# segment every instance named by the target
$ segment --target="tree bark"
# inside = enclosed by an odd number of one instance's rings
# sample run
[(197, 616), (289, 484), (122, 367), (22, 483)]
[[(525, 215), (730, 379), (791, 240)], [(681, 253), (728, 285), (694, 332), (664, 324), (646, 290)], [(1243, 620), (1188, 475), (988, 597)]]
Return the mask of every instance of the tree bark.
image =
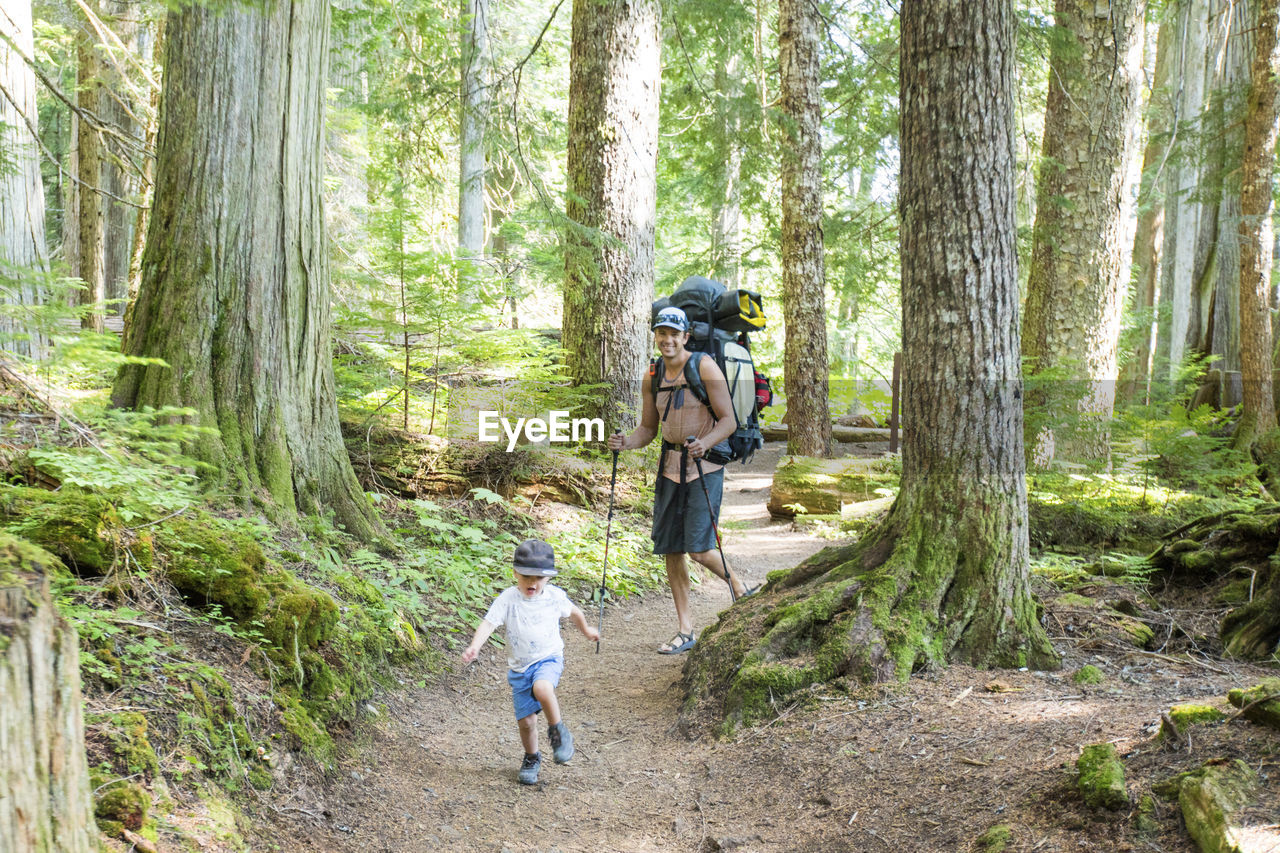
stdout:
[(1269, 309), (1272, 256), (1273, 173), (1277, 141), (1277, 77), (1280, 73), (1280, 21), (1276, 0), (1260, 0), (1252, 70), (1252, 80), (1245, 123), (1245, 146), (1242, 166), (1240, 236), (1240, 314), (1241, 364), (1243, 384), (1243, 412), (1235, 434), (1236, 447), (1248, 447), (1256, 436), (1277, 428), (1272, 372), (1272, 334)]
[[(459, 109), (460, 141), (460, 166), (458, 232), (458, 245), (463, 263), (477, 264), (483, 257), (486, 242), (485, 229), (485, 184), (486, 162), (485, 142), (489, 105), (489, 0), (462, 0), (460, 100)], [(478, 279), (474, 269), (464, 269), (461, 280), (471, 283), (463, 289), (464, 298), (475, 299)]]
[(1176, 382), (1189, 345), (1195, 343), (1191, 322), (1191, 305), (1195, 274), (1196, 247), (1202, 206), (1196, 195), (1200, 180), (1200, 166), (1194, 154), (1197, 132), (1205, 104), (1204, 70), (1206, 59), (1208, 24), (1208, 0), (1180, 0), (1177, 9), (1175, 76), (1181, 82), (1171, 123), (1175, 133), (1170, 142), (1173, 167), (1168, 170), (1160, 291), (1161, 317), (1169, 317), (1167, 323), (1162, 319), (1159, 325), (1157, 350), (1159, 359), (1165, 364), (1168, 382)]
[[(101, 166), (103, 188), (114, 197), (104, 199), (104, 237), (103, 264), (104, 298), (111, 301), (107, 313), (118, 316), (124, 314), (129, 288), (129, 274), (134, 244), (133, 233), (139, 218), (139, 209), (116, 199), (132, 199), (138, 195), (142, 178), (138, 171), (118, 158), (103, 158)], [(146, 133), (134, 116), (145, 116), (147, 105), (136, 100), (133, 87), (123, 74), (119, 63), (104, 62), (102, 66), (103, 86), (100, 110), (104, 120), (122, 133), (133, 138)], [(104, 20), (128, 51), (140, 54), (140, 29), (137, 4), (123, 0), (106, 0), (103, 4)]]
[(39, 853), (90, 853), (96, 849), (97, 835), (84, 742), (76, 630), (58, 615), (49, 594), (49, 574), (58, 562), (52, 555), (22, 540), (0, 532), (0, 850)]
[(809, 0), (779, 0), (779, 49), (781, 111), (787, 119), (781, 166), (782, 220), (781, 252), (783, 308), (785, 328), (784, 387), (787, 411), (788, 453), (810, 456), (826, 456), (831, 451), (825, 294), (826, 287), (823, 236), (822, 173), (822, 108), (819, 52), (821, 19), (817, 5)]
[(654, 0), (575, 0), (573, 10), (568, 133), (568, 186), (563, 335), (569, 373), (576, 385), (606, 385), (585, 414), (603, 417), (610, 428), (632, 426), (639, 407), (639, 386), (646, 373), (649, 353), (648, 315), (654, 287), (659, 72), (659, 4)]
[(742, 150), (738, 99), (742, 96), (742, 78), (736, 44), (727, 32), (718, 29), (716, 33), (715, 82), (716, 136), (713, 143), (717, 152), (718, 190), (714, 203), (711, 248), (712, 277), (732, 289), (739, 287), (739, 274), (741, 262), (741, 187), (740, 182)]
[(682, 716), (688, 726), (707, 702), (716, 702), (731, 724), (767, 717), (779, 699), (812, 683), (845, 675), (867, 681), (903, 679), (920, 666), (958, 660), (978, 666), (1056, 667), (1057, 657), (1039, 623), (1029, 587), (1027, 508), (1023, 457), (1013, 176), (1013, 92), (1014, 8), (1008, 0), (906, 0), (901, 7), (901, 145), (900, 216), (905, 374), (904, 407), (905, 434), (900, 495), (883, 524), (856, 544), (823, 552), (768, 584), (763, 593), (740, 602), (700, 637), (685, 671), (690, 697)]
[[(0, 170), (0, 263), (36, 272), (46, 271), (48, 262), (44, 221), (45, 209), (37, 143), (33, 136), (37, 126), (37, 109), (34, 74), (23, 58), (33, 56), (32, 11), (30, 1), (6, 3), (6, 14), (0, 17), (0, 71), (7, 98), (0, 98), (0, 149), (5, 152), (6, 167)], [(22, 321), (17, 310), (0, 314), (0, 348), (36, 359), (42, 355), (47, 341)], [(41, 302), (41, 295), (29, 277), (5, 270), (4, 301), (17, 306), (33, 306)]]
[(330, 302), (322, 187), (323, 111), (329, 6), (273, 0), (263, 5), (212, 9), (198, 5), (171, 12), (166, 25), (164, 96), (157, 157), (156, 188), (139, 293), (121, 348), (129, 355), (164, 358), (168, 365), (125, 365), (113, 388), (113, 403), (127, 408), (185, 406), (194, 409), (193, 422), (220, 431), (197, 442), (192, 452), (212, 466), (214, 483), (238, 496), (261, 498), (283, 513), (333, 513), (351, 534), (368, 540), (382, 530), (355, 478), (339, 433), (330, 342)]
[(1155, 347), (1156, 321), (1154, 314), (1159, 298), (1160, 271), (1162, 258), (1165, 204), (1163, 175), (1167, 166), (1169, 124), (1172, 111), (1170, 77), (1173, 52), (1170, 45), (1174, 35), (1172, 25), (1164, 20), (1158, 29), (1154, 77), (1147, 109), (1147, 141), (1143, 156), (1141, 186), (1138, 198), (1139, 209), (1133, 251), (1134, 284), (1132, 292), (1134, 313), (1145, 319), (1137, 337), (1137, 347), (1132, 361), (1123, 373), (1127, 378), (1122, 396), (1129, 401), (1149, 399)]
[(1033, 437), (1036, 458), (1051, 458), (1056, 451), (1076, 461), (1106, 461), (1109, 457), (1109, 423), (1114, 404), (1123, 299), (1128, 287), (1133, 240), (1130, 174), (1137, 141), (1144, 34), (1144, 4), (1138, 0), (1120, 0), (1101, 7), (1072, 0), (1056, 0), (1055, 19), (1059, 35), (1053, 41), (1045, 133), (1022, 342), (1023, 354), (1031, 360), (1035, 373), (1060, 368), (1077, 384), (1064, 394), (1080, 418), (1066, 436), (1047, 433)]
[[(1241, 192), (1240, 171), (1243, 155), (1243, 133), (1253, 40), (1249, 3), (1244, 0), (1214, 0), (1210, 7), (1212, 39), (1206, 81), (1209, 99), (1202, 121), (1204, 164), (1199, 192), (1206, 200), (1196, 252), (1198, 262), (1192, 314), (1198, 354), (1213, 357), (1213, 368), (1222, 376), (1235, 378), (1240, 368), (1240, 246), (1239, 239)], [(1223, 384), (1220, 405), (1228, 409), (1241, 402), (1234, 393), (1239, 383), (1231, 382)]]
[[(103, 197), (100, 193), (102, 174), (102, 137), (100, 131), (90, 123), (82, 119), (79, 123), (78, 156), (78, 269), (72, 270), (83, 281), (85, 288), (79, 293), (79, 304), (88, 309), (81, 319), (82, 329), (103, 332), (103, 305), (105, 300), (104, 233)], [(78, 70), (77, 106), (89, 114), (100, 116), (102, 111), (102, 66), (89, 23), (82, 18), (77, 36)]]

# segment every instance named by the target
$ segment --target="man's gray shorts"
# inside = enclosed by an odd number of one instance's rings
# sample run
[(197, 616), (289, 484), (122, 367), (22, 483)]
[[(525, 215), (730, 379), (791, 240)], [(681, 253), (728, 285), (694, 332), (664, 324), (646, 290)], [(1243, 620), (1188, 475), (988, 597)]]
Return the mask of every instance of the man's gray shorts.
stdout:
[(682, 485), (665, 477), (659, 477), (656, 485), (652, 533), (655, 554), (696, 553), (714, 550), (716, 546), (712, 517), (708, 510), (708, 497), (717, 523), (721, 503), (724, 471), (719, 469), (704, 476), (707, 496), (703, 495), (702, 486), (697, 479)]

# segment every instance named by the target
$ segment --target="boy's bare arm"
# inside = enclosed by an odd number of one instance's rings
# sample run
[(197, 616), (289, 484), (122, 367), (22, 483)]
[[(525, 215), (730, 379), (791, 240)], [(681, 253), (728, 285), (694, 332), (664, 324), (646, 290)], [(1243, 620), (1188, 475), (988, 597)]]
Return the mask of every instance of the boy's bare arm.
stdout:
[(485, 620), (482, 619), (480, 624), (477, 628), (471, 641), (467, 648), (462, 652), (462, 660), (464, 664), (469, 664), (476, 659), (480, 650), (497, 626), (493, 625)]
[(598, 630), (587, 622), (585, 615), (581, 609), (574, 605), (569, 618), (581, 633), (589, 640), (598, 641), (600, 637)]

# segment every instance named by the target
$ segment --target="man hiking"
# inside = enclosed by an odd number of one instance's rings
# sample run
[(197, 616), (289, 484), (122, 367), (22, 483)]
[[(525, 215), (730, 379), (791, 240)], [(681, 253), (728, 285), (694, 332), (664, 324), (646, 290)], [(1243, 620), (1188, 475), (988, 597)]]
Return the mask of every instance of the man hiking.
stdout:
[(717, 551), (716, 529), (723, 489), (723, 467), (704, 458), (708, 451), (727, 439), (737, 427), (725, 375), (712, 358), (699, 356), (695, 363), (710, 403), (704, 406), (690, 390), (685, 375), (686, 363), (695, 355), (685, 348), (691, 326), (685, 312), (676, 306), (661, 309), (653, 324), (655, 343), (661, 357), (650, 368), (661, 373), (657, 382), (642, 382), (642, 414), (640, 423), (627, 437), (615, 432), (606, 442), (611, 451), (643, 448), (661, 432), (660, 473), (656, 480), (652, 532), (655, 554), (664, 555), (668, 580), (676, 610), (677, 634), (657, 649), (661, 654), (679, 654), (690, 650), (696, 641), (689, 605), (690, 582), (685, 554), (731, 584), (735, 599), (754, 593), (758, 587), (747, 590)]

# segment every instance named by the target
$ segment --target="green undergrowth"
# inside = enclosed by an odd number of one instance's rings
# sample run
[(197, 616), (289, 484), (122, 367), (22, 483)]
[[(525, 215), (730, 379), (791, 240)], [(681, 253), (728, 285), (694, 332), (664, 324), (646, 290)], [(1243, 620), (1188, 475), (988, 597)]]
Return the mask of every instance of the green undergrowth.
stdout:
[[(61, 559), (50, 578), (56, 604), (80, 633), (82, 682), (87, 702), (86, 734), (100, 823), (112, 835), (127, 829), (153, 839), (172, 806), (171, 789), (239, 794), (297, 783), (292, 773), (326, 771), (383, 693), (410, 683), (426, 684), (446, 669), (494, 595), (511, 582), (511, 553), (522, 538), (539, 535), (556, 546), (559, 584), (584, 605), (598, 593), (604, 548), (604, 514), (568, 507), (563, 518), (548, 525), (545, 506), (536, 522), (526, 501), (475, 487), (465, 499), (381, 501), (381, 511), (394, 537), (375, 550), (350, 539), (324, 518), (308, 518), (288, 532), (240, 508), (209, 503), (171, 472), (179, 458), (102, 454), (93, 447), (61, 446), (42, 456), (6, 457), (8, 480), (0, 484), (0, 529)], [(619, 511), (611, 528), (609, 598), (623, 598), (662, 583), (661, 565), (649, 553), (642, 523)], [(133, 466), (127, 477), (151, 483), (135, 500), (118, 468)], [(63, 482), (57, 490), (22, 484)]]
[(1133, 553), (1151, 553), (1160, 543), (1161, 537), (1199, 517), (1233, 508), (1245, 508), (1259, 504), (1260, 499), (1238, 494), (1206, 494), (1161, 486), (1152, 478), (1119, 475), (1048, 472), (1028, 476), (1029, 532), (1033, 549), (1054, 549), (1079, 553), (1096, 553), (1111, 550)]

